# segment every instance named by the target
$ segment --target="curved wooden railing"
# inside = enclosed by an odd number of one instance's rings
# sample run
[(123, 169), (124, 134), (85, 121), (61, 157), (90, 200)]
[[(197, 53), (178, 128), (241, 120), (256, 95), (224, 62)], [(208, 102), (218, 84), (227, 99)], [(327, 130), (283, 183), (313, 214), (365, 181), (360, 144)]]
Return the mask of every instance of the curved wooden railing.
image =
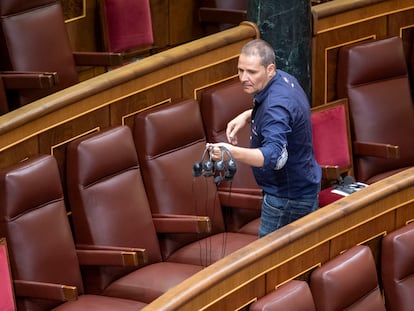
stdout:
[(262, 296), (291, 279), (298, 278), (305, 279), (312, 270), (355, 244), (365, 244), (370, 246), (377, 258), (379, 250), (379, 244), (383, 236), (414, 219), (414, 167), (370, 186), (321, 209), (256, 241), (213, 264), (169, 291), (148, 305), (144, 310), (170, 311), (175, 310), (241, 310)]

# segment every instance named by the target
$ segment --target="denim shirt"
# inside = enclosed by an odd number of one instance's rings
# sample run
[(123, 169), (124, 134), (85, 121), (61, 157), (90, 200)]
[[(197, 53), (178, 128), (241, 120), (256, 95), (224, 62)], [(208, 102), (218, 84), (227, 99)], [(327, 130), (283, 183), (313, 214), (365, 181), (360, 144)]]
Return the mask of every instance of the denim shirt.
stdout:
[(251, 121), (251, 134), (250, 147), (260, 149), (264, 157), (264, 167), (252, 167), (257, 182), (265, 193), (291, 199), (314, 193), (318, 190), (321, 177), (321, 169), (314, 156), (312, 140), (312, 131), (310, 115), (310, 107), (307, 97), (296, 78), (281, 70), (277, 70), (275, 75), (263, 90), (254, 96), (254, 104)]

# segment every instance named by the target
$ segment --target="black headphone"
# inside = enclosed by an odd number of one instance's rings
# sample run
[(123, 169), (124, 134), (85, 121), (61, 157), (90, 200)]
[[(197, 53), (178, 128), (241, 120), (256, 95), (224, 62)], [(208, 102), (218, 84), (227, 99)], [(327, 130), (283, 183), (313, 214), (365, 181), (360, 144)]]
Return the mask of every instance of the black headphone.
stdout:
[[(205, 177), (210, 177), (214, 175), (214, 164), (212, 160), (212, 154), (209, 149), (209, 148), (206, 147), (199, 162), (195, 162), (193, 166), (192, 174), (194, 177), (198, 177), (202, 175), (207, 176)], [(205, 160), (207, 153), (209, 154), (209, 159)]]
[[(193, 176), (197, 177), (203, 175), (207, 177), (215, 176), (213, 180), (215, 184), (219, 184), (222, 180), (228, 181), (232, 180), (237, 170), (236, 162), (233, 157), (231, 153), (227, 148), (223, 146), (219, 146), (221, 153), (221, 159), (217, 161), (213, 162), (212, 159), (212, 154), (208, 147), (205, 149), (202, 155), (201, 161), (194, 163), (192, 172)], [(206, 161), (205, 159), (208, 151), (209, 157)], [(229, 160), (225, 160), (225, 155), (229, 156)]]

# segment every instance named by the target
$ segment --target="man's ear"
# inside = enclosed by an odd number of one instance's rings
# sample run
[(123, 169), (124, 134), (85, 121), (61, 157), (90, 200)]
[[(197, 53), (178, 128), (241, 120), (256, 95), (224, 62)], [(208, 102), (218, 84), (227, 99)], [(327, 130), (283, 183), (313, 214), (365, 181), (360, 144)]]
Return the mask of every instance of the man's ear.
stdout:
[(270, 78), (273, 77), (274, 73), (276, 69), (276, 68), (275, 64), (269, 64), (266, 69), (268, 77)]

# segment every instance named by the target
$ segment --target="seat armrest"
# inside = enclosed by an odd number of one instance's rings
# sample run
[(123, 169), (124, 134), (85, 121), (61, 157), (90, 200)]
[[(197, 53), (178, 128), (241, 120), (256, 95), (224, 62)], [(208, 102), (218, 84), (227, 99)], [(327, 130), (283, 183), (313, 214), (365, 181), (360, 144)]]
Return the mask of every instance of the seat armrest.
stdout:
[(73, 301), (77, 299), (78, 295), (77, 287), (60, 284), (40, 282), (20, 280), (14, 280), (14, 289), (16, 296), (25, 297), (44, 299), (63, 301)]
[(10, 71), (4, 71), (0, 73), (5, 89), (45, 89), (50, 88), (58, 84), (58, 76), (56, 72), (32, 72)]
[(77, 245), (77, 249), (76, 249), (80, 265), (113, 266), (131, 266), (136, 267), (145, 265), (148, 261), (148, 257), (147, 253), (145, 249), (105, 246), (83, 245)]
[(205, 216), (181, 215), (159, 214), (153, 214), (153, 221), (157, 232), (160, 233), (211, 233), (211, 222), (209, 217)]
[(233, 188), (219, 188), (218, 193), (220, 202), (222, 206), (234, 208), (239, 208), (259, 210), (261, 209), (262, 201), (262, 193), (261, 189), (255, 189)]
[(118, 66), (123, 64), (123, 57), (121, 53), (99, 52), (73, 52), (74, 59), (76, 65), (81, 66)]
[(388, 144), (368, 142), (353, 141), (353, 151), (355, 155), (364, 156), (368, 156), (384, 158), (393, 159), (399, 159), (399, 146)]
[(322, 178), (327, 180), (331, 180), (337, 181), (342, 175), (347, 174), (350, 170), (350, 168), (349, 167), (345, 167), (326, 165), (321, 165), (322, 174)]
[(336, 166), (325, 165), (321, 165), (322, 177), (322, 179), (331, 180), (336, 180), (338, 179), (340, 175), (340, 171), (339, 166), (335, 165)]
[(243, 10), (226, 9), (214, 8), (204, 7), (199, 8), (199, 22), (218, 23), (222, 24), (225, 23), (234, 24), (238, 24), (247, 19), (247, 11)]

